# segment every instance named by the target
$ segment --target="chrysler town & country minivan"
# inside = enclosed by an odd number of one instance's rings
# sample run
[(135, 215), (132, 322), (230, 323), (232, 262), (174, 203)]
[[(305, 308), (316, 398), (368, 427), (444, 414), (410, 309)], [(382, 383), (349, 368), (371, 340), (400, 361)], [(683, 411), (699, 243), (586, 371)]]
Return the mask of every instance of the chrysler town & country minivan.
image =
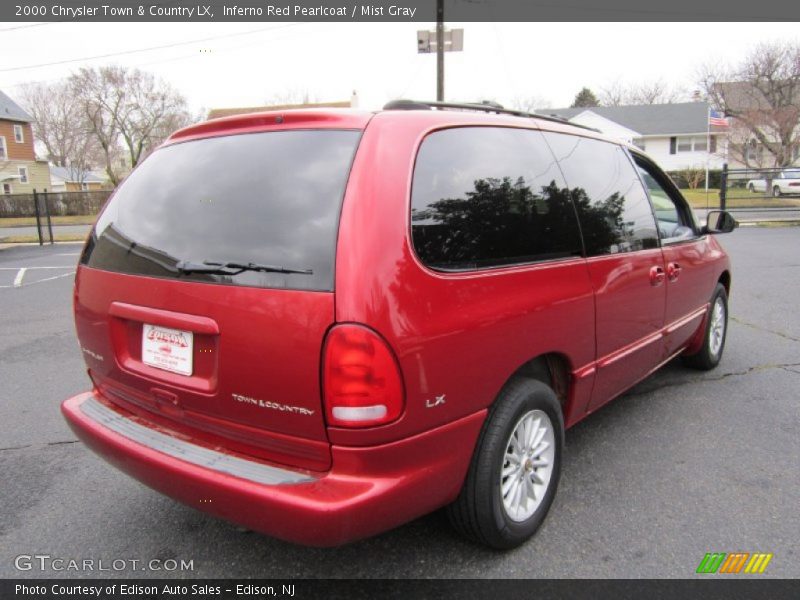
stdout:
[(474, 105), (396, 102), (377, 112), (323, 110), (268, 112), (207, 121), (176, 132), (124, 181), (101, 212), (81, 255), (74, 288), (75, 323), (92, 390), (64, 401), (62, 411), (79, 438), (102, 457), (142, 482), (186, 504), (272, 536), (308, 545), (336, 545), (376, 534), (445, 506), (457, 530), (495, 549), (515, 547), (535, 532), (549, 510), (560, 478), (565, 430), (676, 357), (701, 370), (717, 366), (725, 344), (731, 276), (729, 260), (713, 235), (732, 230), (736, 222), (725, 212), (711, 212), (702, 227), (669, 177), (636, 148), (559, 120)]

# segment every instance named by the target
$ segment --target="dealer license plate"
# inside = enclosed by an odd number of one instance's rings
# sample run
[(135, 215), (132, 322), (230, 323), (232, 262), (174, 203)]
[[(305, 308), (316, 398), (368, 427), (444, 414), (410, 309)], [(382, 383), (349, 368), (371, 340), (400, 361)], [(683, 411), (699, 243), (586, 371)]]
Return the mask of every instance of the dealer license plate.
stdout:
[(188, 376), (192, 375), (193, 363), (193, 332), (178, 330), (148, 324), (144, 324), (142, 339), (142, 361), (146, 364), (154, 367)]

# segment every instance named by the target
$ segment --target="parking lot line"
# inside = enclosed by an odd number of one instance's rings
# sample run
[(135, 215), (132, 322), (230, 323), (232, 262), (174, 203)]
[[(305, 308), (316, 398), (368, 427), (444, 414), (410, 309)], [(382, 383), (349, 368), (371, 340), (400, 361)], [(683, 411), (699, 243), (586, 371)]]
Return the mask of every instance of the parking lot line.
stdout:
[(25, 285), (28, 286), (40, 283), (57, 279), (69, 276), (75, 274), (75, 270), (67, 273), (58, 275), (35, 281)]
[[(67, 266), (63, 267), (25, 267), (5, 268), (0, 269), (5, 271), (14, 270), (18, 271), (11, 285), (0, 285), (0, 289), (4, 289), (8, 288), (19, 289), (40, 283), (54, 280), (74, 275), (76, 271), (73, 266)], [(23, 283), (23, 279), (28, 271), (38, 269), (51, 269), (68, 270), (68, 272), (44, 278), (39, 280)]]
[(13, 287), (20, 287), (27, 268), (20, 268), (13, 282)]

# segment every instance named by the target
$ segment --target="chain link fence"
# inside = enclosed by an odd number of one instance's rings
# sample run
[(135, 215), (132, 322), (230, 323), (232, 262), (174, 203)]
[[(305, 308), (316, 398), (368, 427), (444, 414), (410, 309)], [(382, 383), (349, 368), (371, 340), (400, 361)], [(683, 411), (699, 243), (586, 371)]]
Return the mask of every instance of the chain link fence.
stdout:
[(40, 215), (61, 216), (85, 216), (96, 215), (105, 203), (111, 193), (111, 190), (99, 190), (97, 191), (56, 192), (36, 192), (29, 194), (0, 195), (0, 218), (17, 217), (36, 217), (37, 201)]
[(745, 168), (731, 169), (725, 164), (721, 173), (719, 197), (719, 208), (730, 211), (737, 219), (745, 221), (776, 222), (800, 221), (800, 167), (768, 168)]
[(0, 241), (8, 240), (13, 242), (38, 241), (40, 245), (46, 242), (53, 243), (55, 238), (66, 239), (79, 239), (83, 236), (94, 216), (99, 213), (113, 191), (108, 190), (65, 192), (36, 192), (29, 194), (0, 195)]

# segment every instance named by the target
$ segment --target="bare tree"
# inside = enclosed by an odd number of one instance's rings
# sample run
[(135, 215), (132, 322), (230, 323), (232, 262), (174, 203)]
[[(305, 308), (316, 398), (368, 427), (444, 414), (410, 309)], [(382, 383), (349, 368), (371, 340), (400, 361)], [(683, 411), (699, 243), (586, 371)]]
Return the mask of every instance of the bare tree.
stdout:
[(698, 188), (705, 180), (705, 168), (700, 166), (688, 166), (678, 171), (678, 175), (686, 184), (688, 188), (693, 190)]
[(121, 134), (130, 156), (131, 166), (136, 166), (146, 154), (164, 141), (172, 132), (189, 124), (191, 120), (185, 99), (176, 91), (162, 81), (157, 81), (153, 75), (137, 70), (127, 73), (125, 81), (128, 94), (126, 110), (120, 114), (119, 125)]
[(600, 89), (600, 101), (603, 106), (621, 106), (629, 104), (629, 89), (618, 79), (607, 86)]
[(277, 106), (315, 103), (319, 101), (317, 96), (306, 88), (292, 88), (279, 92), (275, 92), (265, 98), (265, 106)]
[(114, 66), (97, 70), (93, 69), (82, 69), (70, 78), (73, 94), (79, 98), (84, 119), (88, 128), (99, 144), (105, 165), (106, 172), (112, 184), (116, 186), (121, 178), (120, 165), (113, 158), (119, 153), (120, 135), (118, 123), (118, 115), (123, 109), (123, 95), (120, 88), (122, 76)]
[[(729, 151), (748, 166), (766, 166), (783, 167), (791, 165), (797, 157), (800, 146), (800, 43), (775, 42), (759, 45), (738, 65), (730, 67), (708, 65), (702, 68), (700, 75), (701, 83), (712, 103), (734, 120), (734, 128), (739, 128), (739, 133), (729, 141)], [(765, 156), (758, 160), (759, 152), (764, 152)]]
[(22, 89), (22, 101), (34, 119), (33, 128), (35, 139), (43, 144), (46, 150), (48, 159), (53, 165), (66, 168), (72, 181), (83, 183), (92, 164), (93, 157), (96, 153), (96, 142), (85, 125), (80, 104), (68, 83), (61, 81), (50, 84), (40, 83), (25, 84)]
[(687, 96), (683, 89), (671, 86), (662, 80), (651, 81), (628, 85), (616, 80), (606, 87), (601, 89), (600, 96), (601, 105), (606, 106), (668, 104), (683, 101)]
[(109, 178), (114, 185), (118, 184), (124, 171), (119, 162), (120, 148), (124, 149), (129, 168), (133, 168), (152, 150), (160, 144), (171, 132), (192, 122), (185, 99), (165, 82), (158, 80), (151, 74), (136, 69), (130, 70), (116, 65), (97, 69), (82, 69), (70, 78), (73, 93), (79, 98), (85, 122), (100, 146)]
[(552, 106), (551, 102), (543, 97), (533, 95), (531, 96), (518, 96), (512, 99), (511, 103), (511, 107), (516, 110), (531, 113), (539, 109), (544, 109), (551, 108)]

